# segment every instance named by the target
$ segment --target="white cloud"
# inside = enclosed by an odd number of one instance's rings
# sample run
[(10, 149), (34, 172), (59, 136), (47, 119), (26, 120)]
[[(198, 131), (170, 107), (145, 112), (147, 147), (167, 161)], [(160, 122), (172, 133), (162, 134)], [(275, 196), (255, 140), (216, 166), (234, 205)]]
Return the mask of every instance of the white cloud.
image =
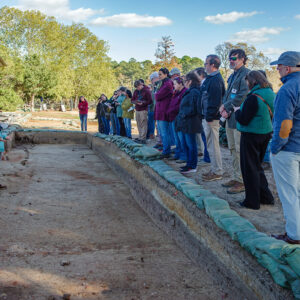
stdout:
[(207, 16), (203, 19), (206, 21), (210, 23), (216, 24), (231, 23), (236, 22), (238, 19), (250, 17), (255, 15), (259, 13), (257, 11), (249, 12), (250, 13), (243, 12), (239, 12), (233, 11), (233, 12), (221, 14), (218, 14), (214, 16)]
[(91, 22), (92, 25), (102, 26), (130, 28), (149, 27), (164, 26), (172, 24), (171, 20), (163, 16), (155, 16), (157, 17), (146, 15), (138, 15), (134, 13), (123, 13), (125, 14), (121, 14), (104, 17), (100, 17), (93, 20)]
[(241, 42), (250, 43), (260, 43), (268, 41), (272, 35), (278, 35), (283, 31), (287, 29), (285, 29), (280, 27), (272, 28), (262, 27), (262, 28), (254, 30), (247, 30), (238, 32), (233, 35), (233, 38), (229, 40), (230, 42), (235, 43)]
[(267, 49), (262, 50), (263, 54), (268, 56), (279, 55), (287, 50), (283, 48), (265, 48)]
[(299, 14), (295, 16), (296, 19), (300, 19), (300, 14)]
[(71, 9), (70, 6), (69, 0), (53, 0), (49, 1), (41, 0), (19, 0), (18, 5), (14, 7), (23, 10), (38, 10), (50, 16), (53, 16), (63, 20), (74, 21), (78, 22), (83, 21), (87, 19), (96, 14), (103, 13), (105, 10), (94, 10), (89, 8), (85, 8)]

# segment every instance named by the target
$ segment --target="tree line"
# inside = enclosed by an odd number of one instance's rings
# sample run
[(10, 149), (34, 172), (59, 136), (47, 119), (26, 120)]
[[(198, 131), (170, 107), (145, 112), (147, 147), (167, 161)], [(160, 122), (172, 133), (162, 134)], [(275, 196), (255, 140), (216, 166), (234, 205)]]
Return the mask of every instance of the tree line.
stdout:
[[(6, 66), (0, 68), (0, 110), (12, 111), (26, 103), (33, 108), (36, 98), (41, 97), (57, 102), (70, 99), (77, 100), (81, 94), (92, 100), (98, 98), (101, 93), (109, 95), (119, 86), (125, 86), (132, 89), (134, 81), (140, 78), (147, 79), (152, 71), (156, 71), (162, 67), (172, 68), (177, 66), (184, 74), (197, 67), (205, 65), (202, 59), (197, 57), (191, 57), (186, 55), (181, 58), (175, 56), (175, 46), (170, 36), (162, 37), (155, 53), (156, 61), (147, 60), (140, 62), (133, 58), (120, 62), (112, 61), (108, 55), (109, 47), (107, 42), (100, 39), (82, 24), (75, 23), (71, 25), (65, 25), (59, 22), (53, 17), (47, 16), (38, 11), (22, 11), (15, 8), (4, 7), (0, 8), (0, 58), (5, 62)], [(243, 48), (249, 56), (250, 68), (264, 68), (269, 61), (261, 52), (257, 52), (255, 47), (244, 44), (233, 45), (229, 43), (224, 43), (217, 46), (215, 50), (222, 60), (222, 74), (225, 78), (230, 74), (227, 62), (229, 50), (237, 46)]]

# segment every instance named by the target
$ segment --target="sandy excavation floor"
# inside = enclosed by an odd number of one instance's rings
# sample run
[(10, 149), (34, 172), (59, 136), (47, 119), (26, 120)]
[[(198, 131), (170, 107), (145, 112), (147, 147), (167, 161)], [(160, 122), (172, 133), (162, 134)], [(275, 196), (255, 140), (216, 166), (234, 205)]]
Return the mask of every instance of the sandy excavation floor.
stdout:
[(159, 230), (133, 200), (129, 190), (93, 152), (83, 145), (25, 145), (16, 147), (10, 154), (10, 161), (0, 162), (0, 173), (1, 183), (6, 184), (9, 189), (0, 191), (0, 299), (40, 300), (61, 299), (66, 294), (64, 299), (162, 299), (166, 300), (183, 299), (239, 299), (239, 293), (226, 286), (224, 282), (215, 282), (214, 274), (218, 271), (205, 272), (188, 259), (167, 235)]

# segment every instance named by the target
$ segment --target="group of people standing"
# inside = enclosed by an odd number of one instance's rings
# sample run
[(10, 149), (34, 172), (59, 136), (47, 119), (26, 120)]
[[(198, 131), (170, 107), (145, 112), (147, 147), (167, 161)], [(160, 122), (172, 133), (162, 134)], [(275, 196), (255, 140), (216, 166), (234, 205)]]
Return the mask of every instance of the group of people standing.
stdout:
[[(179, 163), (186, 163), (179, 170), (184, 174), (196, 172), (198, 161), (198, 145), (204, 144), (204, 151), (211, 164), (210, 171), (201, 175), (203, 181), (214, 181), (223, 179), (222, 157), (219, 142), (219, 127), (225, 123), (228, 146), (232, 156), (233, 177), (230, 181), (222, 183), (230, 195), (245, 191), (245, 199), (239, 204), (243, 207), (251, 209), (259, 209), (261, 204), (274, 205), (274, 199), (267, 182), (262, 165), (267, 147), (271, 144), (271, 159), (279, 196), (282, 202), (287, 224), (287, 233), (275, 237), (291, 243), (300, 243), (300, 53), (293, 51), (284, 52), (275, 63), (284, 84), (276, 96), (263, 70), (250, 70), (246, 67), (247, 57), (243, 49), (232, 49), (229, 54), (230, 67), (233, 71), (227, 82), (227, 89), (219, 69), (222, 62), (217, 55), (211, 54), (206, 57), (204, 68), (197, 68), (182, 77), (177, 67), (170, 71), (164, 67), (150, 75), (151, 86), (147, 86), (141, 78), (134, 83), (135, 90), (132, 96), (131, 91), (122, 86), (109, 100), (105, 95), (101, 95), (97, 108), (97, 116), (99, 123), (99, 131), (108, 134), (116, 134), (131, 138), (131, 122), (135, 112), (139, 136), (135, 142), (146, 144), (147, 138), (154, 138), (155, 123), (158, 135), (158, 142), (154, 147), (162, 151), (162, 158), (174, 160)], [(176, 146), (173, 156), (171, 149), (172, 145)]]

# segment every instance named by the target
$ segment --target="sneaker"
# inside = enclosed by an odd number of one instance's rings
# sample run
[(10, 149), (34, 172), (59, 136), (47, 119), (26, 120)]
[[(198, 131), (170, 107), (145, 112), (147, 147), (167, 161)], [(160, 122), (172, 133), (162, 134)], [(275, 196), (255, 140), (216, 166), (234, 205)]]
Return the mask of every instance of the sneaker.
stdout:
[(227, 182), (220, 184), (224, 187), (232, 187), (239, 182), (235, 180), (231, 180)]
[(134, 142), (141, 144), (146, 144), (146, 140), (142, 140), (140, 139)]
[(300, 240), (294, 240), (290, 238), (287, 234), (287, 233), (280, 235), (276, 235), (272, 234), (271, 236), (276, 239), (285, 241), (286, 243), (293, 244), (300, 244)]
[(186, 160), (183, 160), (180, 159), (176, 160), (176, 163), (180, 164), (185, 163), (186, 163)]
[(160, 144), (156, 144), (156, 145), (152, 147), (157, 149), (162, 148), (162, 145)]
[(237, 182), (239, 183), (237, 183), (226, 191), (228, 192), (226, 193), (231, 194), (237, 194), (245, 191), (245, 187), (243, 183)]
[(206, 182), (220, 180), (222, 179), (222, 175), (219, 175), (212, 172), (212, 173), (206, 176), (204, 176), (202, 177), (203, 181), (208, 181)]
[(210, 171), (202, 174), (202, 177), (206, 177), (211, 175), (212, 173), (211, 169)]
[(172, 156), (168, 158), (170, 159), (168, 160), (177, 160), (179, 159), (173, 156)]
[(197, 168), (191, 168), (187, 167), (187, 168), (181, 170), (180, 172), (183, 174), (193, 173), (197, 172)]

